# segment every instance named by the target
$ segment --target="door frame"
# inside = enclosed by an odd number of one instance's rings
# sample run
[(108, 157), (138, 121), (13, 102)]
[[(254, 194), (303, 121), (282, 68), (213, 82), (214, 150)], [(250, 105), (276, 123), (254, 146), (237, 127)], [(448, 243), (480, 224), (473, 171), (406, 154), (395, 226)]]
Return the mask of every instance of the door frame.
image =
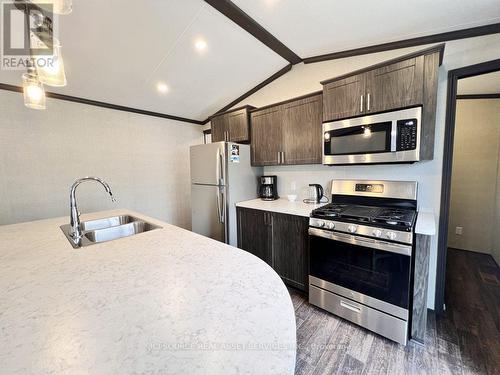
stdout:
[(435, 301), (435, 312), (440, 315), (444, 310), (445, 281), (446, 273), (446, 263), (448, 232), (451, 189), (454, 138), (457, 94), (458, 80), (460, 79), (493, 72), (500, 70), (500, 59), (497, 59), (448, 71), (448, 80), (446, 112), (442, 172), (441, 196), (438, 240), (437, 259)]

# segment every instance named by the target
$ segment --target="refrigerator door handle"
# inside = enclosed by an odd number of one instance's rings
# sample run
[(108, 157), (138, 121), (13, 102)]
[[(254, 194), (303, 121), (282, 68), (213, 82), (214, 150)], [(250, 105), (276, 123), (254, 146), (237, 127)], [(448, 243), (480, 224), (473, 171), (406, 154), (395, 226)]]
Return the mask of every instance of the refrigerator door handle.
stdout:
[(226, 219), (226, 212), (225, 197), (225, 193), (223, 190), (223, 188), (221, 188), (220, 191), (222, 207), (221, 210), (221, 223), (225, 223)]
[(220, 223), (223, 223), (222, 217), (220, 195), (220, 188), (218, 188), (216, 194), (216, 203), (217, 209), (218, 219)]
[(220, 151), (218, 151), (218, 181), (219, 185), (224, 185), (225, 183), (224, 169), (223, 154), (220, 153)]

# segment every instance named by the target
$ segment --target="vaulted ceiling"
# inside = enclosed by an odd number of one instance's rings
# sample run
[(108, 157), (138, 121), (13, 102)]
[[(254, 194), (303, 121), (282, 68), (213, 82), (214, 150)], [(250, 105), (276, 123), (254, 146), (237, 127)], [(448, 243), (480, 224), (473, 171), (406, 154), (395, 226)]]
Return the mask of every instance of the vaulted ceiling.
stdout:
[[(140, 1), (120, 0), (74, 0), (73, 14), (60, 17), (59, 38), (63, 47), (68, 84), (65, 88), (47, 88), (52, 92), (124, 106), (199, 120), (203, 120), (290, 63), (206, 2), (201, 0), (144, 0)], [(374, 2), (359, 0), (350, 1), (312, 0), (233, 0), (234, 3), (301, 58), (415, 37), (500, 22), (500, 8), (498, 0), (467, 1), (445, 0), (381, 0)], [(0, 70), (0, 83), (19, 85), (21, 72)], [(169, 87), (166, 93), (158, 92), (157, 85), (161, 81)], [(206, 42), (206, 48), (200, 52), (194, 45), (201, 40)]]

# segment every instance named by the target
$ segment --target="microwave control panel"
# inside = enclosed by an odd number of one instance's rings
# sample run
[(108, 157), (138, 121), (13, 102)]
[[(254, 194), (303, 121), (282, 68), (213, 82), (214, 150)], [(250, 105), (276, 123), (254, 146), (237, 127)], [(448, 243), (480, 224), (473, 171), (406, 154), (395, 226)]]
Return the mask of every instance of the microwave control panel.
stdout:
[(396, 145), (397, 151), (401, 151), (412, 150), (416, 149), (417, 143), (417, 119), (406, 119), (402, 120), (397, 120), (397, 134)]

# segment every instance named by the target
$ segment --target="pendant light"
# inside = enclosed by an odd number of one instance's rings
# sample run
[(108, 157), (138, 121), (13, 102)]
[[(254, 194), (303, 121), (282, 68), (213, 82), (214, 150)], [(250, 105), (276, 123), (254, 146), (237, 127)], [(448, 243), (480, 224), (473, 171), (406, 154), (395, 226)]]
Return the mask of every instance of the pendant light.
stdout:
[(28, 65), (27, 73), (23, 74), (22, 78), (23, 80), (23, 87), (24, 103), (26, 107), (33, 109), (37, 109), (41, 110), (46, 108), (46, 97), (42, 82), (39, 79), (35, 69), (31, 63), (29, 67)]
[(57, 14), (64, 15), (70, 14), (72, 11), (72, 0), (32, 0), (33, 3), (38, 4), (51, 4), (53, 8), (52, 9), (53, 12)]
[(40, 81), (45, 84), (50, 86), (61, 87), (66, 86), (67, 83), (64, 66), (64, 63), (61, 52), (61, 46), (60, 41), (53, 37), (53, 54), (50, 56), (37, 56), (37, 63), (36, 68), (38, 76)]

